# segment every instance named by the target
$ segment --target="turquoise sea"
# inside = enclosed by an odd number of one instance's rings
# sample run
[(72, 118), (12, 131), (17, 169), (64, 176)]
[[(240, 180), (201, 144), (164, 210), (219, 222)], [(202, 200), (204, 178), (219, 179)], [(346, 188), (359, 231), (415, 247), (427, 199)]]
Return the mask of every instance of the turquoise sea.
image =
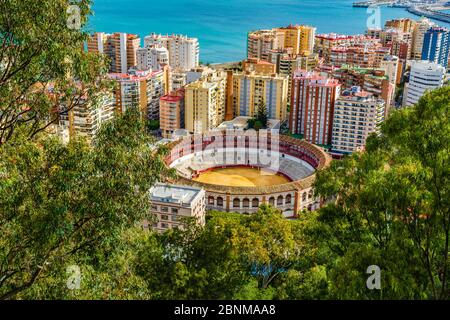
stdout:
[[(252, 30), (282, 26), (290, 24), (307, 24), (316, 26), (319, 33), (333, 32), (351, 34), (363, 33), (366, 29), (368, 19), (370, 15), (365, 8), (352, 8), (352, 0), (158, 0), (93, 0), (94, 15), (90, 21), (89, 27), (90, 31), (137, 33), (142, 37), (152, 32), (161, 33), (177, 33), (199, 38), (201, 51), (201, 61), (215, 63), (242, 60), (246, 54), (246, 36), (248, 31)], [(392, 8), (382, 7), (381, 12), (381, 23), (393, 18), (406, 17), (418, 18), (401, 8)]]

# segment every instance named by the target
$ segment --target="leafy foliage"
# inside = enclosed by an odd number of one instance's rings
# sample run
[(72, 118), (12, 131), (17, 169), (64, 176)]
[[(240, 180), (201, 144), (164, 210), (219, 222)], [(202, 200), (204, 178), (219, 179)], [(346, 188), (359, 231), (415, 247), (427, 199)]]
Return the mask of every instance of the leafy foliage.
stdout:
[(103, 246), (113, 245), (120, 239), (122, 231), (133, 226), (148, 216), (149, 209), (148, 190), (158, 179), (170, 174), (163, 163), (164, 152), (156, 153), (151, 148), (152, 139), (146, 133), (145, 123), (141, 121), (137, 113), (129, 112), (124, 116), (104, 127), (92, 149), (84, 140), (73, 140), (67, 145), (61, 144), (57, 139), (44, 136), (33, 141), (17, 136), (0, 149), (0, 220), (0, 297), (6, 298), (11, 297), (29, 287), (38, 279), (45, 276), (47, 270), (82, 252), (85, 258), (96, 259), (96, 252)]

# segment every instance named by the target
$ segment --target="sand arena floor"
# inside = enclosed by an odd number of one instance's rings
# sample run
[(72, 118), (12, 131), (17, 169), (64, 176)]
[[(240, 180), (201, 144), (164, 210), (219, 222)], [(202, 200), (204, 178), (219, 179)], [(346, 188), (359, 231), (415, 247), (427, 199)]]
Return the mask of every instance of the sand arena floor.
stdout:
[(225, 186), (240, 187), (249, 187), (266, 186), (283, 184), (291, 182), (288, 178), (282, 175), (275, 174), (267, 170), (254, 168), (238, 167), (231, 168), (218, 168), (203, 173), (197, 178), (193, 180), (198, 182)]

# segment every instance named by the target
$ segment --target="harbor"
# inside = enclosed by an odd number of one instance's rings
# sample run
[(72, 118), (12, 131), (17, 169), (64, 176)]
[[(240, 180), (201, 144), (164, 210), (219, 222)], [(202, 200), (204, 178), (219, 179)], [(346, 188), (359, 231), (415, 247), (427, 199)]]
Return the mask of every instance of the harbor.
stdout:
[(423, 1), (397, 0), (371, 0), (369, 1), (357, 2), (353, 3), (353, 7), (367, 8), (379, 6), (398, 7), (404, 8), (410, 13), (421, 17), (425, 17), (443, 22), (450, 23), (450, 14), (443, 11), (450, 10), (450, 1), (435, 0)]

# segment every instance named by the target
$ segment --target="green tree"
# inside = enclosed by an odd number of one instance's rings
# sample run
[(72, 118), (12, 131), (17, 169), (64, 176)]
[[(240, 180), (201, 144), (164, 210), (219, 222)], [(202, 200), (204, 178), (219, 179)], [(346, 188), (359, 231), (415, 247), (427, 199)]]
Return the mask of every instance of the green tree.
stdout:
[(248, 125), (250, 129), (254, 129), (258, 131), (261, 129), (267, 128), (268, 124), (268, 120), (267, 109), (266, 105), (263, 100), (257, 107), (254, 117), (248, 120)]
[(130, 111), (104, 127), (92, 148), (83, 140), (73, 140), (67, 145), (62, 145), (57, 139), (46, 136), (37, 136), (32, 141), (18, 134), (0, 148), (0, 248), (0, 299), (12, 298), (19, 293), (29, 288), (37, 281), (47, 276), (54, 265), (60, 266), (82, 252), (84, 259), (96, 259), (101, 247), (115, 244), (120, 239), (123, 231), (134, 226), (148, 216), (149, 209), (148, 190), (159, 179), (171, 174), (163, 163), (165, 150), (154, 152), (152, 148), (153, 139), (146, 133), (146, 128), (138, 113)]
[(57, 121), (60, 113), (88, 103), (83, 97), (88, 96), (93, 99), (109, 84), (103, 77), (108, 68), (103, 58), (98, 55), (84, 52), (83, 48), (84, 42), (87, 38), (87, 33), (83, 31), (90, 12), (90, 0), (75, 1), (79, 12), (80, 30), (70, 24), (71, 16), (79, 13), (68, 10), (73, 1), (65, 0), (2, 0), (0, 5), (0, 145), (11, 139), (17, 127), (23, 127), (27, 136), (32, 137)]
[[(339, 162), (334, 162), (329, 170), (319, 172), (315, 187), (318, 194), (325, 199), (334, 199), (333, 203), (321, 210), (312, 236), (332, 263), (328, 264), (332, 292), (338, 298), (423, 298), (448, 299), (449, 251), (450, 206), (449, 202), (450, 156), (450, 88), (446, 87), (426, 94), (416, 106), (393, 113), (383, 126), (381, 137), (373, 136), (368, 140), (366, 153), (357, 153)], [(379, 265), (383, 273), (383, 288), (381, 292), (370, 291), (365, 287), (366, 269), (371, 264)]]

